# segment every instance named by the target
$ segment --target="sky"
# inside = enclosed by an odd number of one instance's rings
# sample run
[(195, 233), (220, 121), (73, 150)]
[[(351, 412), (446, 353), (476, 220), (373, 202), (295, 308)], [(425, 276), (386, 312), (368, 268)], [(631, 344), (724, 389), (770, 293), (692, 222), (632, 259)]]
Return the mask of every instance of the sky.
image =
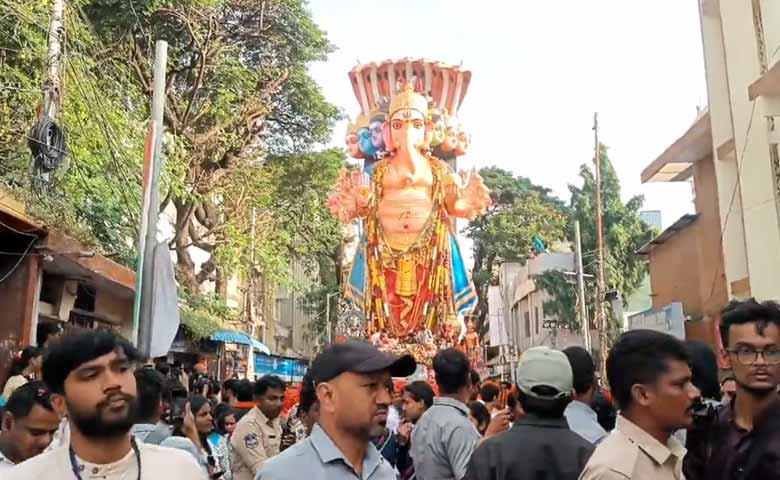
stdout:
[[(699, 106), (706, 106), (707, 99), (697, 1), (657, 0), (650, 2), (619, 0), (517, 0), (509, 1), (487, 0), (309, 0), (315, 21), (337, 48), (327, 61), (312, 65), (310, 71), (328, 99), (354, 118), (360, 110), (346, 74), (355, 64), (408, 57), (430, 59), (464, 66), (474, 75), (458, 117), (473, 137), (470, 152), (459, 160), (459, 166), (480, 168), (494, 164), (549, 188), (562, 199), (569, 201), (568, 183), (581, 184), (578, 174), (580, 165), (593, 159), (593, 113), (599, 112), (600, 141), (606, 145), (623, 187), (624, 200), (634, 195), (645, 195), (645, 210), (662, 210), (664, 228), (693, 209), (691, 186), (688, 182), (641, 184), (639, 173), (692, 125)], [(344, 147), (345, 121), (335, 128), (332, 145)]]

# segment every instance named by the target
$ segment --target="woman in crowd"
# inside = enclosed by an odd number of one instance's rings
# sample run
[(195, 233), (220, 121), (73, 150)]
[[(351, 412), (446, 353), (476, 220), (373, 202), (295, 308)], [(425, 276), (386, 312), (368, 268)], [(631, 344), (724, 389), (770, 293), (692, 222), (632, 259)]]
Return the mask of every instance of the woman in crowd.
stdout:
[(40, 370), (42, 361), (41, 350), (33, 345), (18, 352), (12, 363), (9, 377), (4, 387), (2, 394), (2, 399), (7, 400), (16, 389), (30, 381), (35, 380), (40, 378)]
[(216, 428), (207, 436), (207, 442), (213, 454), (218, 471), (224, 472), (221, 480), (229, 480), (232, 478), (230, 466), (229, 441), (236, 425), (235, 413), (229, 405), (225, 403), (221, 403), (216, 406), (214, 410), (214, 416), (216, 419)]
[[(211, 407), (207, 398), (201, 395), (191, 395), (188, 400), (177, 398), (172, 406), (172, 420), (174, 424), (172, 436), (164, 440), (160, 445), (166, 447), (176, 448), (190, 452), (208, 472), (211, 479), (221, 479), (220, 469), (217, 465), (207, 438), (214, 428), (213, 418), (211, 414)], [(186, 402), (183, 408), (176, 403)], [(180, 418), (178, 411), (184, 411)]]
[(480, 435), (484, 436), (487, 429), (491, 421), (491, 415), (486, 406), (482, 403), (478, 401), (473, 401), (468, 404), (470, 412), (469, 418), (475, 426), (480, 434)]

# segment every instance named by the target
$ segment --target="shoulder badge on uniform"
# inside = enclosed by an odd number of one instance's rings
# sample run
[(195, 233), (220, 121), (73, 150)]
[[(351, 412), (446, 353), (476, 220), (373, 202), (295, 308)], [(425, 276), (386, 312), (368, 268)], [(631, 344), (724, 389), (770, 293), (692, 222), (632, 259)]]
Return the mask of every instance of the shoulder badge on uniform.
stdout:
[(258, 437), (256, 433), (252, 433), (245, 435), (244, 440), (244, 441), (246, 448), (250, 449), (254, 449), (258, 447), (259, 443)]

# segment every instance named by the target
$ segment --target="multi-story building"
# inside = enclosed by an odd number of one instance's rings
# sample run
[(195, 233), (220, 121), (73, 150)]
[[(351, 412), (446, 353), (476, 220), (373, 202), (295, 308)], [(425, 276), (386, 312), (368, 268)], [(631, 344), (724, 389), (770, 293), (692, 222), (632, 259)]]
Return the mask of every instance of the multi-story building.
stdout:
[(516, 263), (505, 263), (501, 265), (499, 275), (499, 291), (501, 295), (501, 306), (508, 343), (515, 346), (520, 352), (534, 346), (545, 345), (560, 349), (573, 345), (583, 345), (582, 335), (578, 332), (574, 332), (558, 327), (557, 319), (545, 312), (544, 303), (551, 299), (550, 295), (536, 286), (535, 276), (550, 270), (559, 270), (574, 273), (574, 254), (570, 252), (561, 253), (543, 253), (527, 260), (524, 264)]
[(780, 298), (780, 161), (778, 154), (776, 120), (780, 112), (780, 4), (769, 0), (737, 1), (700, 0), (700, 16), (709, 104), (687, 131), (642, 172), (642, 181), (693, 181), (696, 214), (684, 216), (639, 252), (649, 256), (654, 308), (659, 308), (674, 302), (681, 302), (687, 320), (686, 331), (693, 327), (710, 331), (714, 338), (714, 329), (695, 322), (717, 324), (718, 312), (730, 298), (756, 297), (760, 300)]

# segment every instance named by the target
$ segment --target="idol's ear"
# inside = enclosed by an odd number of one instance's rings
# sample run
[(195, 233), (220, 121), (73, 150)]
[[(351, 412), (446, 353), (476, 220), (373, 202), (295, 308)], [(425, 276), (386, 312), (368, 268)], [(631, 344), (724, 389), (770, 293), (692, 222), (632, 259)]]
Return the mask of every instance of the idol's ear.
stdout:
[(386, 151), (391, 152), (395, 152), (398, 147), (395, 143), (392, 138), (391, 132), (390, 121), (388, 120), (383, 123), (383, 137)]

